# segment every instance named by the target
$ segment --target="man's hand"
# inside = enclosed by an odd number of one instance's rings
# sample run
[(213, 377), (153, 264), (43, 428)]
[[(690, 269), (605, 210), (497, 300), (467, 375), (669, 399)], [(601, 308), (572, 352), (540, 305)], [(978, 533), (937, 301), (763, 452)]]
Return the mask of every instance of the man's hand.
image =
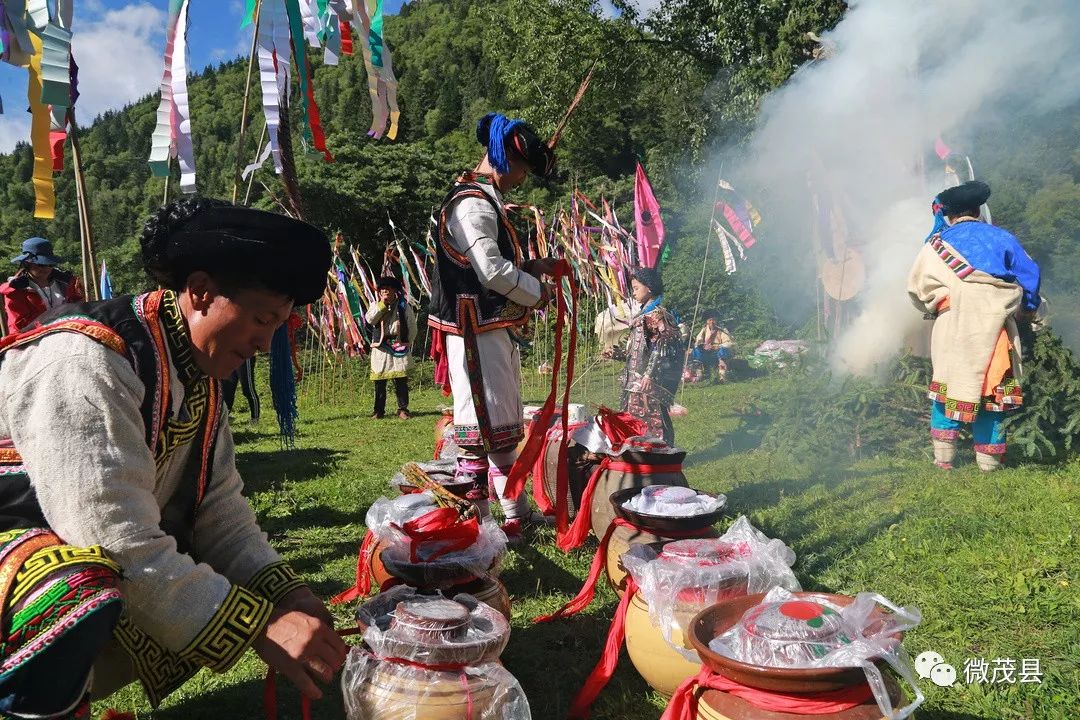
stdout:
[(322, 621), (332, 628), (335, 622), (333, 617), (322, 600), (315, 595), (306, 585), (295, 589), (284, 596), (275, 604), (275, 609), (279, 611), (299, 611)]
[(322, 699), (322, 692), (314, 680), (329, 683), (344, 663), (348, 647), (327, 623), (303, 611), (276, 609), (264, 632), (253, 644), (253, 649), (274, 671), (282, 673), (291, 680), (302, 694), (314, 700)]
[(522, 268), (525, 272), (538, 278), (542, 276), (553, 276), (557, 265), (559, 261), (557, 258), (537, 258), (525, 262)]
[(540, 309), (546, 307), (556, 296), (556, 292), (554, 286), (550, 283), (540, 281), (541, 291), (541, 297), (533, 308)]

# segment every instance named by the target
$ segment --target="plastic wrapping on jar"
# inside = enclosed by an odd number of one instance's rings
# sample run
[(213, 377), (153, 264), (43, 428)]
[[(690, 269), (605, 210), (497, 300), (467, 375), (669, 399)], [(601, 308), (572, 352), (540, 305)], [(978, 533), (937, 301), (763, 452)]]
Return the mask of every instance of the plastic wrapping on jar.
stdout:
[(366, 521), (370, 532), (385, 543), (381, 558), (388, 571), (400, 578), (405, 570), (407, 581), (422, 586), (456, 584), (472, 578), (496, 575), (506, 548), (506, 536), (492, 518), (455, 522), (457, 512), (436, 506), (434, 494), (426, 492), (404, 495), (393, 499), (379, 498), (368, 511)]
[(684, 486), (658, 485), (642, 487), (639, 493), (623, 503), (623, 507), (632, 511), (646, 515), (680, 518), (691, 517), (715, 512), (724, 506), (724, 500)]
[(531, 720), (529, 705), (518, 681), (497, 661), (509, 637), (509, 624), (499, 612), (470, 596), (461, 594), (451, 598), (420, 593), (412, 587), (398, 586), (377, 596), (357, 609), (357, 622), (366, 627), (363, 637), (365, 646), (351, 649), (342, 673), (342, 688), (348, 720), (417, 720), (430, 717), (467, 717), (476, 720)]
[[(909, 716), (923, 699), (915, 683), (912, 665), (897, 636), (921, 623), (921, 613), (917, 608), (897, 606), (879, 594), (867, 592), (859, 593), (851, 604), (844, 606), (823, 595), (805, 594), (796, 596), (784, 588), (775, 588), (766, 594), (762, 602), (746, 611), (736, 625), (710, 642), (709, 647), (712, 651), (747, 664), (775, 668), (862, 667), (880, 708), (886, 717), (895, 720)], [(880, 658), (885, 661), (916, 690), (916, 700), (898, 711), (893, 708), (880, 671), (873, 661)]]
[(796, 592), (800, 586), (791, 569), (796, 559), (794, 552), (781, 541), (769, 538), (751, 525), (745, 516), (740, 516), (720, 538), (682, 540), (666, 543), (659, 552), (647, 545), (633, 545), (621, 557), (621, 562), (638, 586), (638, 592), (648, 604), (652, 623), (659, 628), (668, 644), (689, 660), (697, 662), (697, 655), (673, 640), (672, 631), (677, 625), (677, 614), (685, 615), (688, 608), (700, 609), (733, 597), (766, 592), (779, 586)]

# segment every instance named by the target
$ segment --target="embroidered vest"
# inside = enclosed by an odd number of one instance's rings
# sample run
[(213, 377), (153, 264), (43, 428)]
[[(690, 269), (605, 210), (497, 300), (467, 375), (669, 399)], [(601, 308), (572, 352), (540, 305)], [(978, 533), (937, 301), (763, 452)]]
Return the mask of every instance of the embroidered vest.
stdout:
[(436, 248), (436, 272), (431, 276), (432, 295), (428, 322), (431, 327), (455, 335), (462, 335), (466, 330), (477, 333), (524, 324), (528, 318), (528, 309), (483, 286), (467, 257), (456, 249), (448, 225), (449, 208), (456, 199), (467, 197), (478, 197), (489, 203), (498, 215), (499, 225), (497, 243), (501, 255), (516, 266), (520, 266), (523, 259), (522, 251), (515, 231), (496, 201), (478, 183), (468, 180), (467, 176), (459, 179), (443, 201), (440, 212)]
[[(146, 388), (140, 410), (145, 428), (145, 439), (159, 469), (178, 446), (194, 441), (181, 482), (162, 510), (161, 529), (176, 540), (179, 553), (191, 553), (195, 515), (210, 483), (215, 446), (221, 415), (220, 382), (204, 377), (195, 366), (175, 295), (167, 290), (136, 296), (125, 296), (105, 301), (66, 305), (42, 315), (29, 330), (0, 340), (0, 363), (7, 350), (27, 345), (57, 332), (76, 332), (95, 340), (126, 358)], [(35, 493), (16, 449), (0, 441), (0, 530), (47, 526)], [(185, 389), (185, 401), (179, 411), (173, 414), (169, 361), (170, 355)]]

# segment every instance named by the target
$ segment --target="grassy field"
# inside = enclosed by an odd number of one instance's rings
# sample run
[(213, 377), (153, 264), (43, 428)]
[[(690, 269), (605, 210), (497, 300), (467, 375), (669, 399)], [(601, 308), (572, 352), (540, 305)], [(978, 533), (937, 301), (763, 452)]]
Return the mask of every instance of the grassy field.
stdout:
[[(933, 649), (957, 668), (960, 681), (948, 689), (921, 682), (929, 699), (916, 717), (931, 720), (1080, 718), (1080, 600), (1076, 585), (1080, 568), (1080, 463), (1051, 468), (1026, 466), (984, 476), (967, 464), (951, 474), (935, 470), (927, 459), (877, 458), (839, 467), (758, 448), (758, 428), (744, 425), (732, 408), (776, 390), (777, 381), (766, 378), (743, 383), (687, 389), (681, 400), (690, 414), (675, 421), (678, 443), (689, 451), (685, 472), (694, 487), (727, 493), (730, 518), (745, 513), (761, 530), (790, 544), (799, 557), (794, 570), (805, 588), (850, 593), (872, 589), (898, 603), (919, 606), (925, 619), (904, 643), (912, 656)], [(429, 388), (414, 393), (414, 420), (369, 420), (371, 388), (356, 370), (334, 382), (309, 380), (302, 390), (298, 448), (280, 451), (267, 397), (263, 422), (249, 428), (242, 397), (232, 418), (248, 493), (272, 541), (325, 598), (351, 584), (366, 510), (374, 499), (389, 492), (387, 480), (406, 460), (430, 457), (433, 425), (444, 399)], [(616, 601), (606, 586), (588, 612), (570, 620), (535, 627), (529, 618), (560, 605), (579, 588), (595, 544), (567, 556), (554, 547), (551, 532), (543, 529), (530, 546), (509, 556), (502, 578), (514, 599), (513, 634), (502, 661), (520, 679), (538, 720), (558, 719), (598, 657)], [(172, 696), (152, 717), (164, 719), (215, 718), (262, 719), (262, 662), (251, 652), (229, 673), (220, 677), (205, 671)], [(594, 708), (594, 719), (652, 720), (660, 716), (664, 702), (639, 678), (625, 654), (616, 675)], [(1039, 659), (1041, 683), (964, 684), (964, 661), (984, 659), (992, 668), (996, 659)], [(599, 370), (574, 390), (579, 401), (615, 403), (614, 377)], [(97, 705), (150, 715), (140, 690), (130, 688)], [(314, 707), (314, 718), (342, 718), (339, 689)], [(280, 718), (300, 717), (296, 694), (284, 689)], [(351, 606), (335, 609), (342, 626), (350, 624)], [(530, 379), (529, 399), (540, 402), (540, 383)]]

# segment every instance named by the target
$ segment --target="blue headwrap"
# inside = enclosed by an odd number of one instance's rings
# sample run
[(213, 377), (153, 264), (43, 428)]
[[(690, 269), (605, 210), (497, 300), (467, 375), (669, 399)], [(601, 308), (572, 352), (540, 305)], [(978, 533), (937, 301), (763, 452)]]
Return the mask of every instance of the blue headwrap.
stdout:
[[(510, 164), (506, 152), (505, 142), (511, 135), (516, 127), (525, 124), (521, 119), (512, 120), (499, 113), (488, 113), (478, 123), (478, 136), (487, 148), (490, 164), (501, 174), (506, 174), (510, 172)], [(487, 124), (486, 139), (483, 130)]]
[(948, 226), (945, 216), (944, 210), (944, 206), (939, 197), (935, 197), (932, 203), (932, 211), (934, 219), (934, 224), (930, 233), (923, 242), (928, 242), (931, 238), (945, 230)]

